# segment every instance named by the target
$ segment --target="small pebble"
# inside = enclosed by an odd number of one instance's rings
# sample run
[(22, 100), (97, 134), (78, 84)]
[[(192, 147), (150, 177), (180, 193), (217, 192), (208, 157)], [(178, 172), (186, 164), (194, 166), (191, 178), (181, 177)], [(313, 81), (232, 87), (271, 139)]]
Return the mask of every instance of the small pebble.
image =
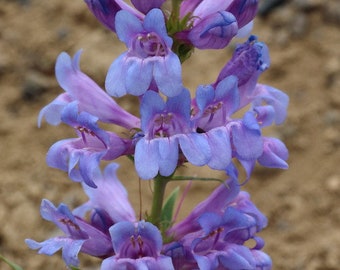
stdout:
[(338, 175), (333, 175), (329, 177), (326, 181), (326, 187), (329, 191), (334, 192), (340, 191), (340, 176)]

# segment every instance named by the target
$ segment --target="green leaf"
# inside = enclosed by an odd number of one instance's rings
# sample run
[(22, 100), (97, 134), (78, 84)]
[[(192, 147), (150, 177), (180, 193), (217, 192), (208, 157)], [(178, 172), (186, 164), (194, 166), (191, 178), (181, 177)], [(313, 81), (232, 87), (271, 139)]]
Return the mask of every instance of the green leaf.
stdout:
[(0, 254), (0, 260), (4, 261), (4, 262), (8, 265), (14, 270), (23, 270), (23, 268), (22, 268), (18, 265), (10, 261), (4, 257)]
[(70, 269), (73, 270), (80, 270), (80, 268), (72, 266), (70, 266)]
[(179, 191), (179, 187), (176, 187), (169, 196), (166, 200), (162, 209), (161, 216), (161, 229), (163, 232), (168, 229), (171, 225), (173, 214), (174, 207), (176, 200), (178, 196)]

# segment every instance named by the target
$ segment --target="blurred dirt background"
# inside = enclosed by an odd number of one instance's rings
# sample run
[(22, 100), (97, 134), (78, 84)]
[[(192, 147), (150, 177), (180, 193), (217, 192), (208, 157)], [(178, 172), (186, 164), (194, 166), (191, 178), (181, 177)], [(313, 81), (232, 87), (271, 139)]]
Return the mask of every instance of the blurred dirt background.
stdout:
[[(290, 150), (289, 171), (256, 168), (251, 181), (243, 188), (250, 192), (255, 203), (269, 218), (268, 228), (261, 234), (266, 240), (265, 251), (269, 253), (274, 262), (274, 269), (285, 270), (340, 270), (340, 35), (340, 2), (336, 0), (302, 0), (276, 1), (262, 0), (260, 15), (255, 22), (254, 33), (270, 47), (272, 67), (260, 78), (260, 82), (269, 84), (286, 92), (290, 97), (288, 118), (284, 125), (265, 131), (269, 134), (281, 138)], [(46, 198), (57, 204), (65, 202), (72, 208), (84, 202), (86, 198), (77, 184), (70, 181), (65, 173), (46, 167), (45, 155), (49, 147), (58, 140), (74, 136), (73, 131), (66, 126), (52, 127), (44, 122), (41, 128), (37, 129), (37, 116), (41, 108), (62, 92), (54, 77), (54, 62), (59, 53), (65, 51), (72, 55), (82, 47), (81, 68), (102, 86), (110, 63), (126, 48), (116, 40), (115, 35), (102, 27), (91, 15), (83, 1), (53, 0), (0, 0), (0, 176), (0, 253), (27, 269), (66, 269), (59, 253), (51, 257), (40, 255), (26, 247), (23, 239), (32, 238), (40, 241), (59, 233), (54, 226), (42, 220), (39, 214), (40, 199)], [(220, 69), (230, 57), (231, 48), (221, 52), (197, 51), (183, 67), (185, 85), (193, 91), (197, 85), (214, 81)], [(138, 213), (139, 199), (136, 176), (131, 171), (131, 164), (124, 159), (119, 159), (122, 164), (119, 174), (124, 184), (128, 186), (130, 197)], [(181, 215), (183, 216), (212, 189), (212, 183), (194, 183)], [(143, 212), (147, 209), (150, 198), (150, 185), (146, 182), (143, 186)], [(98, 261), (84, 258), (81, 269), (97, 269)], [(188, 174), (201, 175), (212, 175), (206, 168), (199, 169), (188, 168)], [(127, 109), (135, 109), (134, 99), (126, 98), (119, 101)], [(0, 270), (10, 268), (0, 261)], [(280, 4), (274, 8), (269, 4)]]

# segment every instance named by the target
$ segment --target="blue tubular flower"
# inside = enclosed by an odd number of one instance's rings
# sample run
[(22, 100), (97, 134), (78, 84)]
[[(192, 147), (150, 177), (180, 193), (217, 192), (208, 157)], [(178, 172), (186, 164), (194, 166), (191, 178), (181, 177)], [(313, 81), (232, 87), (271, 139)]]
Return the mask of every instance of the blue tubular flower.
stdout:
[(276, 125), (282, 124), (286, 118), (289, 99), (288, 95), (279, 90), (267, 85), (257, 84), (252, 94), (253, 95), (247, 98), (251, 101), (253, 106), (259, 115), (259, 122), (263, 123), (267, 122), (263, 116), (259, 111), (258, 108), (260, 108), (261, 104), (265, 103), (269, 105), (273, 114), (272, 116), (274, 121)]
[[(250, 139), (249, 143), (255, 142), (254, 146), (247, 150), (251, 151), (257, 145), (258, 133), (250, 132), (251, 130), (241, 121), (231, 121), (230, 116), (238, 109), (240, 100), (237, 84), (238, 82), (237, 77), (233, 76), (229, 76), (217, 84), (216, 89), (211, 85), (198, 87), (196, 97), (193, 103), (193, 111), (196, 127), (200, 130), (204, 131), (211, 149), (211, 158), (207, 165), (214, 169), (223, 170), (230, 164), (232, 157), (232, 148), (237, 149), (243, 149), (243, 145), (234, 140), (235, 132), (239, 131), (239, 135), (243, 135), (241, 139)], [(254, 134), (255, 136), (250, 136)]]
[(233, 0), (227, 10), (231, 13), (237, 18), (238, 28), (240, 29), (245, 26), (254, 19), (255, 16), (257, 12), (258, 6), (258, 0)]
[(137, 270), (141, 269), (156, 270), (160, 269), (169, 270), (174, 269), (171, 258), (160, 254), (162, 246), (162, 237), (160, 232), (156, 226), (148, 222), (141, 221), (137, 223), (123, 221), (113, 225), (110, 229), (110, 233), (115, 254), (115, 255), (104, 260), (101, 266), (101, 270), (122, 269), (126, 269)]
[(39, 115), (39, 125), (44, 115), (49, 124), (55, 125), (61, 123), (61, 115), (64, 108), (71, 102), (76, 101), (80, 112), (84, 111), (97, 117), (102, 122), (115, 124), (123, 127), (127, 129), (131, 129), (139, 126), (139, 119), (123, 109), (104, 91), (90, 78), (79, 70), (79, 63), (81, 52), (79, 50), (72, 60), (67, 53), (62, 53), (58, 56), (56, 64), (56, 76), (60, 86), (67, 92), (62, 94), (51, 103), (42, 109)]
[(183, 38), (186, 34), (188, 40), (196, 47), (202, 49), (219, 49), (228, 45), (230, 41), (236, 34), (245, 32), (245, 28), (249, 32), (249, 27), (256, 13), (258, 4), (258, 0), (194, 0), (185, 0), (181, 2), (180, 13), (181, 19), (190, 14), (192, 18), (190, 22), (192, 25), (191, 29), (184, 31), (181, 36)]
[(227, 46), (232, 38), (236, 35), (238, 30), (237, 23), (235, 17), (231, 13), (224, 11), (220, 11), (210, 15), (198, 21), (198, 23), (189, 31), (188, 38), (195, 47), (199, 49), (221, 49)]
[[(285, 119), (289, 99), (287, 95), (277, 89), (256, 83), (260, 75), (269, 65), (269, 57), (266, 45), (258, 41), (252, 36), (243, 44), (237, 47), (232, 58), (221, 71), (215, 83), (205, 86), (199, 86), (196, 93), (196, 97), (192, 102), (192, 122), (198, 132), (205, 134), (211, 150), (211, 158), (207, 165), (213, 169), (224, 170), (231, 164), (232, 158), (237, 158), (243, 166), (248, 178), (255, 165), (256, 161), (265, 166), (271, 167), (286, 168), (287, 151), (283, 144), (276, 141), (270, 144), (265, 144), (266, 139), (262, 138), (261, 129), (272, 124), (281, 124)], [(250, 109), (244, 115), (242, 119), (231, 119), (234, 113), (250, 103)], [(272, 163), (269, 157), (273, 158)]]
[(198, 166), (206, 165), (210, 158), (210, 150), (204, 134), (199, 134), (195, 132), (191, 132), (190, 121), (190, 95), (188, 90), (183, 89), (181, 94), (175, 97), (169, 98), (166, 103), (163, 100), (156, 92), (152, 91), (146, 92), (143, 98), (141, 106), (141, 125), (144, 136), (137, 142), (135, 150), (135, 165), (139, 176), (143, 179), (149, 179), (154, 177), (159, 173), (164, 176), (168, 176), (172, 174), (177, 166), (179, 161), (179, 146), (185, 158), (191, 163)]
[[(260, 250), (264, 245), (264, 241), (255, 234), (262, 230), (267, 224), (267, 220), (251, 201), (248, 193), (240, 191), (239, 186), (234, 175), (226, 184), (220, 186), (204, 201), (197, 206), (195, 208), (186, 219), (172, 227), (168, 232), (169, 236), (173, 236), (173, 241), (165, 246), (164, 250), (165, 254), (172, 257), (174, 266), (180, 266), (184, 269), (264, 269), (271, 269), (271, 258)], [(256, 244), (251, 248), (247, 247), (244, 243), (252, 238)]]
[(193, 103), (194, 109), (194, 119), (196, 127), (205, 133), (211, 149), (211, 159), (207, 164), (214, 169), (225, 170), (230, 163), (233, 156), (244, 160), (251, 160), (255, 161), (262, 153), (263, 142), (261, 136), (261, 131), (256, 118), (249, 112), (244, 115), (243, 119), (239, 120), (232, 120), (230, 117), (239, 107), (240, 98), (238, 89), (236, 76), (229, 76), (218, 83), (215, 90), (212, 86), (198, 87), (196, 99)]
[(192, 251), (200, 269), (217, 269), (221, 267), (229, 269), (256, 269), (257, 263), (250, 249), (242, 245), (248, 240), (253, 238), (256, 242), (255, 236), (257, 224), (255, 219), (242, 212), (238, 211), (232, 207), (228, 207), (225, 211), (223, 216), (220, 216), (214, 213), (206, 213), (201, 216), (198, 221), (204, 232), (202, 237), (196, 238), (192, 243)]
[(30, 239), (26, 239), (26, 244), (33, 249), (39, 249), (39, 254), (51, 255), (61, 249), (62, 249), (62, 256), (67, 266), (78, 266), (79, 262), (78, 258), (78, 253), (81, 252), (97, 257), (107, 257), (113, 255), (113, 250), (109, 235), (106, 234), (84, 220), (78, 217), (73, 215), (66, 205), (62, 204), (57, 208), (50, 202), (47, 200), (43, 200), (41, 206), (41, 214), (43, 218), (56, 224), (65, 234), (65, 236), (60, 236), (49, 239), (40, 243)]
[(288, 167), (287, 161), (288, 157), (288, 150), (284, 144), (279, 140), (275, 138), (266, 138), (265, 136), (264, 141), (264, 148), (263, 153), (258, 159), (259, 164), (263, 166), (274, 168), (276, 168), (287, 169)]
[(128, 48), (128, 51), (124, 53), (112, 63), (107, 75), (105, 85), (109, 94), (117, 97), (121, 97), (127, 93), (138, 96), (143, 94), (155, 84), (156, 90), (161, 92), (165, 95), (171, 97), (178, 95), (182, 90), (181, 67), (180, 61), (176, 54), (171, 51), (172, 40), (167, 34), (164, 20), (164, 16), (161, 10), (157, 9), (152, 9), (146, 16), (143, 22), (127, 11), (120, 11), (116, 17), (117, 34), (120, 40), (124, 42)]
[(131, 7), (126, 3), (122, 0), (84, 0), (88, 6), (90, 10), (101, 23), (109, 29), (114, 32), (116, 31), (115, 21), (115, 17), (117, 13), (121, 10), (126, 10), (132, 13), (141, 18), (143, 18), (142, 14), (141, 14), (136, 10)]
[(223, 126), (229, 118), (239, 107), (240, 98), (238, 89), (237, 85), (238, 81), (236, 76), (230, 76), (219, 82), (215, 88), (211, 85), (203, 86), (198, 86), (196, 93), (196, 98), (193, 105), (193, 114), (196, 121), (196, 126), (204, 130), (209, 130), (215, 127)]
[(212, 86), (215, 86), (221, 81), (227, 77), (233, 75), (238, 78), (238, 85), (241, 99), (240, 104), (240, 108), (244, 106), (249, 103), (248, 96), (252, 96), (252, 92), (254, 91), (258, 79), (262, 72), (263, 72), (269, 67), (270, 63), (269, 55), (267, 46), (263, 42), (258, 42), (256, 36), (250, 36), (248, 41), (244, 43), (237, 46), (233, 55), (232, 59), (224, 66), (219, 75), (216, 81)]
[[(88, 202), (77, 208), (72, 212), (80, 217), (84, 217), (88, 211), (92, 211), (93, 218), (98, 218), (105, 217), (99, 220), (103, 222), (101, 227), (108, 228), (115, 223), (122, 221), (130, 221), (132, 222), (136, 220), (135, 213), (128, 199), (127, 191), (118, 179), (116, 175), (116, 171), (118, 167), (118, 164), (112, 163), (107, 166), (104, 170), (103, 177), (99, 177), (95, 179), (96, 189), (83, 184), (83, 189), (89, 198)], [(108, 219), (108, 223), (104, 221)]]
[(140, 11), (145, 14), (147, 14), (151, 9), (156, 8), (161, 8), (162, 4), (167, 0), (147, 0), (149, 1), (141, 0), (131, 0), (131, 3)]
[(243, 117), (242, 121), (233, 121), (228, 124), (229, 128), (230, 126), (233, 147), (236, 157), (242, 160), (251, 161), (255, 160), (262, 154), (263, 150), (263, 143), (260, 128), (256, 119), (252, 113), (248, 112)]
[(77, 104), (74, 101), (64, 108), (61, 118), (64, 122), (70, 125), (76, 129), (80, 137), (76, 139), (68, 139), (57, 142), (50, 148), (47, 154), (47, 164), (52, 167), (67, 171), (71, 179), (79, 182), (83, 181), (88, 185), (92, 187), (97, 187), (93, 180), (94, 179), (101, 175), (99, 164), (100, 160), (111, 160), (129, 152), (131, 147), (132, 141), (123, 139), (111, 132), (107, 132), (101, 129), (97, 125), (97, 118), (85, 112), (78, 114)]
[(185, 219), (171, 227), (168, 232), (169, 236), (173, 236), (177, 239), (181, 239), (183, 237), (187, 234), (197, 231), (200, 229), (199, 223), (197, 221), (200, 216), (206, 212), (213, 212), (222, 215), (224, 210), (235, 198), (240, 191), (240, 188), (237, 181), (235, 177), (229, 180), (223, 185), (221, 185), (212, 192), (209, 197), (197, 205)]

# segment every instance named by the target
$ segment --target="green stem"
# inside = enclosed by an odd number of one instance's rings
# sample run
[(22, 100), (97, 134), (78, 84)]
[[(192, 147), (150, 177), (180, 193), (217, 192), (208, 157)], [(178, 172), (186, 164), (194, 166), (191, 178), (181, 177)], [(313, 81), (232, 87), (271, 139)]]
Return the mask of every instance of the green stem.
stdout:
[(7, 264), (14, 270), (23, 270), (23, 268), (22, 268), (18, 265), (10, 261), (4, 257), (0, 254), (0, 262), (1, 260), (3, 261)]
[(185, 180), (202, 181), (216, 181), (222, 183), (226, 182), (224, 181), (226, 180), (222, 180), (218, 178), (213, 178), (199, 177), (183, 176), (173, 176), (169, 179), (172, 181), (181, 181)]
[(172, 12), (174, 16), (175, 14), (176, 19), (178, 19), (180, 10), (180, 5), (182, 1), (183, 0), (172, 0)]
[(158, 176), (154, 178), (154, 191), (152, 205), (151, 213), (149, 219), (150, 222), (157, 226), (159, 226), (163, 203), (165, 192), (166, 185), (169, 179)]

